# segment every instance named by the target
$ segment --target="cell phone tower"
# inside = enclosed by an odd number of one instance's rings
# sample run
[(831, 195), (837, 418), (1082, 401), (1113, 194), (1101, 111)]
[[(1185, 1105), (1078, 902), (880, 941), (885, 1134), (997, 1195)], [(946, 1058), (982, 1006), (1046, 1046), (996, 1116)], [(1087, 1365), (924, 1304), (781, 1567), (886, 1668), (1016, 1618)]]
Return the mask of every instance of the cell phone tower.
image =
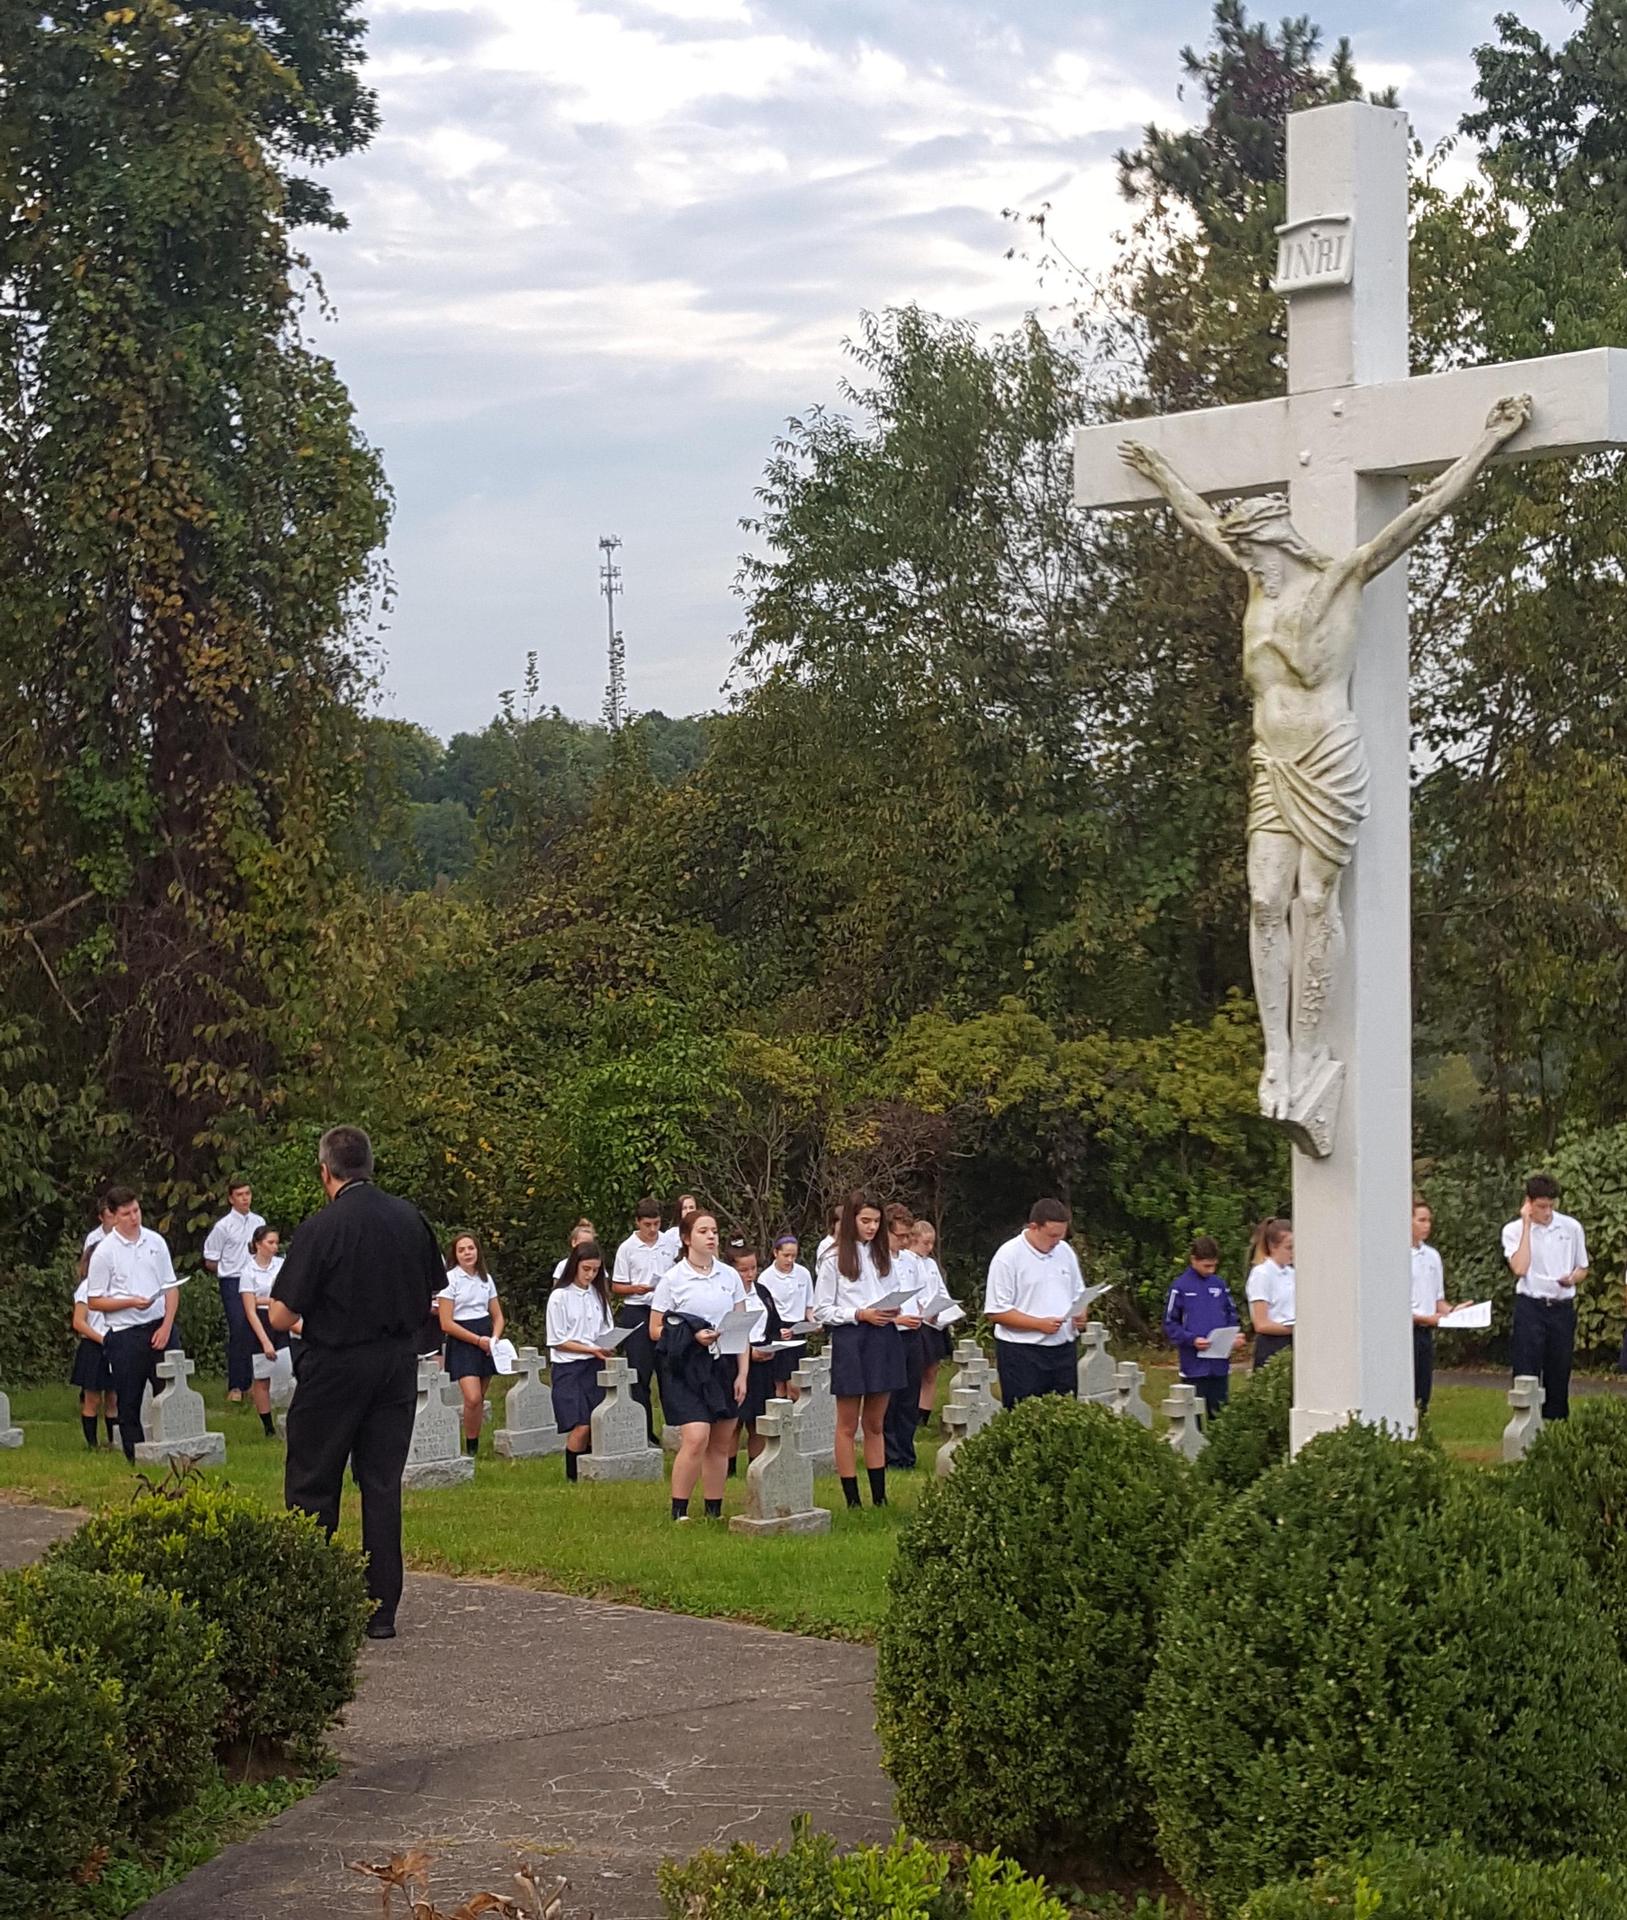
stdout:
[(622, 571), (614, 558), (623, 543), (618, 535), (600, 536), (598, 546), (604, 557), (600, 572), (601, 590), (607, 603), (608, 649), (608, 680), (603, 709), (604, 724), (612, 735), (619, 732), (627, 717), (625, 645), (616, 617), (616, 599), (622, 591)]

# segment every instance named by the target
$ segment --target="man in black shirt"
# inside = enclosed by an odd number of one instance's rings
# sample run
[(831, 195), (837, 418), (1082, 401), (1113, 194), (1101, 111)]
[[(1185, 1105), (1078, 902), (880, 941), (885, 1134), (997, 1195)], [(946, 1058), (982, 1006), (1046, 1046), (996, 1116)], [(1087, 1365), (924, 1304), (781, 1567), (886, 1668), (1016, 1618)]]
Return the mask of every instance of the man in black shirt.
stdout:
[(350, 1461), (362, 1497), (362, 1537), (375, 1612), (367, 1632), (372, 1639), (392, 1639), (402, 1585), (401, 1478), (409, 1449), (416, 1405), (418, 1336), (445, 1276), (439, 1250), (427, 1222), (414, 1206), (373, 1186), (373, 1153), (365, 1131), (340, 1125), (323, 1134), (319, 1147), (319, 1170), (330, 1204), (300, 1226), (272, 1291), (270, 1319), (282, 1331), (302, 1322), (303, 1343), (297, 1367), (298, 1388), (288, 1412), (285, 1503), (314, 1515), (330, 1534), (337, 1530), (344, 1468)]

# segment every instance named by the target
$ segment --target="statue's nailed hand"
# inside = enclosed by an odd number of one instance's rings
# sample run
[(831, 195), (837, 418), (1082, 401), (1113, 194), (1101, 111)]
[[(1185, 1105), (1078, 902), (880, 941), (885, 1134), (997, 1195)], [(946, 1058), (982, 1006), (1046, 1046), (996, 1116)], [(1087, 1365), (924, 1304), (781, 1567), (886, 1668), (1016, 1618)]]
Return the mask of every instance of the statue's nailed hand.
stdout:
[(1487, 417), (1487, 430), (1509, 439), (1529, 423), (1533, 412), (1533, 401), (1529, 394), (1505, 397), (1497, 402)]
[(1138, 474), (1151, 481), (1158, 480), (1160, 464), (1159, 456), (1147, 444), (1132, 440), (1127, 440), (1120, 443), (1118, 450), (1121, 459)]

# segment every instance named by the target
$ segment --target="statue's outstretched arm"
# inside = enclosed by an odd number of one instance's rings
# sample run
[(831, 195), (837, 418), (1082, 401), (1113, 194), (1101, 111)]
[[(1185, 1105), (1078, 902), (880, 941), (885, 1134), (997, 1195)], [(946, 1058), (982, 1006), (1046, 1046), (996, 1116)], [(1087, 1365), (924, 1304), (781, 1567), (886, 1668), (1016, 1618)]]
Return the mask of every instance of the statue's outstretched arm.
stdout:
[(1208, 504), (1180, 475), (1163, 455), (1143, 443), (1128, 439), (1119, 446), (1120, 457), (1133, 469), (1153, 484), (1167, 501), (1181, 524), (1231, 565), (1241, 568), (1243, 563), (1221, 533), (1219, 519)]
[(1424, 532), (1455, 509), (1474, 487), (1488, 461), (1529, 422), (1533, 408), (1529, 395), (1504, 398), (1492, 409), (1481, 437), (1468, 452), (1436, 478), (1403, 512), (1364, 546), (1352, 552), (1345, 566), (1356, 571), (1364, 584), (1382, 573), (1413, 546)]

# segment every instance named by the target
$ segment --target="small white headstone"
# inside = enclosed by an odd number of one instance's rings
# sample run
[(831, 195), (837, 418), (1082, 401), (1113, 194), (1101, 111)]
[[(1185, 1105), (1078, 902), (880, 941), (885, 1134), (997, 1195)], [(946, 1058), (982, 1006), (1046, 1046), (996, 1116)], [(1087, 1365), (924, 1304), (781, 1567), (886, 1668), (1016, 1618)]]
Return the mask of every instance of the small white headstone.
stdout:
[(793, 1373), (793, 1380), (799, 1391), (792, 1418), (792, 1438), (815, 1474), (834, 1472), (835, 1462), (836, 1407), (831, 1391), (831, 1360), (828, 1354), (806, 1357)]
[(474, 1462), (462, 1451), (461, 1395), (456, 1383), (449, 1380), (435, 1359), (420, 1359), (418, 1364), (417, 1405), (407, 1459), (402, 1476), (402, 1487), (411, 1490), (437, 1489), (466, 1483), (474, 1479)]
[(948, 1478), (954, 1471), (959, 1451), (967, 1436), (967, 1411), (965, 1405), (958, 1402), (956, 1396), (952, 1395), (945, 1406), (942, 1418), (946, 1437), (938, 1450), (934, 1465), (935, 1478)]
[(762, 1453), (750, 1464), (747, 1474), (747, 1513), (730, 1519), (729, 1531), (756, 1536), (790, 1533), (818, 1533), (830, 1530), (831, 1513), (813, 1504), (813, 1465), (796, 1444), (793, 1401), (777, 1398), (769, 1402), (757, 1422), (757, 1433), (767, 1440)]
[(535, 1347), (527, 1345), (519, 1350), (517, 1357), (518, 1380), (508, 1391), (504, 1405), (505, 1423), (494, 1435), (494, 1449), (499, 1456), (512, 1459), (547, 1456), (564, 1451), (566, 1436), (559, 1432), (553, 1411), (551, 1392), (544, 1379), (545, 1359)]
[(1098, 1322), (1090, 1322), (1083, 1330), (1081, 1336), (1081, 1355), (1078, 1368), (1078, 1398), (1085, 1403), (1111, 1406), (1114, 1397), (1115, 1363), (1107, 1348), (1107, 1329)]
[(1002, 1410), (1002, 1404), (993, 1391), (997, 1372), (974, 1342), (967, 1341), (959, 1344), (955, 1351), (957, 1366), (952, 1385), (951, 1401), (964, 1417), (964, 1438), (971, 1438), (984, 1429)]
[(1187, 1382), (1173, 1385), (1160, 1410), (1169, 1424), (1165, 1437), (1168, 1444), (1190, 1462), (1196, 1460), (1208, 1443), (1202, 1429), (1196, 1389)]
[(0, 1449), (13, 1449), (21, 1447), (24, 1442), (24, 1433), (21, 1428), (12, 1424), (9, 1395), (0, 1389)]
[(591, 1452), (579, 1457), (578, 1472), (580, 1478), (589, 1481), (660, 1480), (663, 1474), (663, 1451), (648, 1444), (645, 1410), (631, 1397), (636, 1378), (626, 1361), (617, 1355), (597, 1373), (597, 1381), (605, 1390), (605, 1396), (591, 1415)]
[(1502, 1459), (1505, 1464), (1512, 1464), (1522, 1459), (1542, 1429), (1543, 1386), (1539, 1376), (1517, 1376), (1506, 1396), (1513, 1413), (1502, 1434)]
[(1140, 1365), (1132, 1360), (1118, 1363), (1115, 1371), (1114, 1398), (1110, 1411), (1119, 1416), (1133, 1419), (1150, 1430), (1154, 1424), (1152, 1410), (1142, 1396), (1141, 1389), (1146, 1377)]
[(179, 1348), (166, 1352), (156, 1365), (160, 1389), (144, 1407), (144, 1438), (135, 1448), (136, 1461), (149, 1464), (185, 1461), (199, 1465), (223, 1464), (226, 1456), (225, 1436), (207, 1431), (205, 1404), (188, 1379), (197, 1367)]

